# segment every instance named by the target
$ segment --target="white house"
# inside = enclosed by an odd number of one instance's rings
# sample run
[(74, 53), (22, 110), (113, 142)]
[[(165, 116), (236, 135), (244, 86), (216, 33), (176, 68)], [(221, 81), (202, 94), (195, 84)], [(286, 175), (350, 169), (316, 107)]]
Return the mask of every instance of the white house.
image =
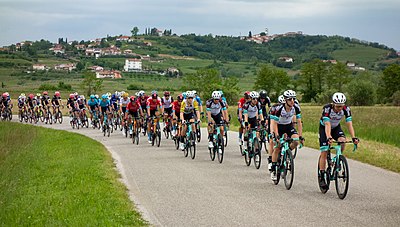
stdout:
[(97, 71), (96, 74), (96, 78), (110, 78), (115, 79), (122, 78), (121, 73), (119, 71), (113, 70), (109, 71), (111, 70), (106, 70), (102, 71)]
[(121, 36), (117, 38), (116, 37), (116, 41), (128, 41), (130, 38), (130, 36)]
[(55, 70), (59, 70), (72, 71), (74, 69), (76, 69), (76, 64), (71, 63), (69, 64), (65, 64), (55, 65), (54, 68)]
[(142, 70), (142, 64), (141, 59), (137, 59), (133, 58), (131, 59), (127, 59), (125, 60), (124, 71), (133, 71)]
[(347, 62), (347, 64), (345, 64), (349, 67), (354, 67), (357, 65), (353, 62)]
[(33, 70), (46, 70), (47, 66), (46, 68), (46, 65), (42, 64), (35, 64), (32, 66)]
[(279, 60), (290, 63), (293, 63), (293, 58), (289, 57), (280, 57)]

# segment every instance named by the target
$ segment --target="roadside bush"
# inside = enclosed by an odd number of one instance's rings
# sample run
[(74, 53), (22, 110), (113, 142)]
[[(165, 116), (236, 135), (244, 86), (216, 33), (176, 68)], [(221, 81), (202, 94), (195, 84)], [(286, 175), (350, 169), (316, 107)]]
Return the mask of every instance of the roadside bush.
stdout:
[(127, 90), (141, 90), (144, 89), (140, 86), (136, 84), (130, 84), (129, 86), (128, 84)]
[(53, 90), (51, 91), (57, 90), (57, 87), (53, 85), (47, 84), (41, 84), (39, 88), (38, 89), (42, 91), (47, 90), (47, 91), (49, 90)]
[(346, 90), (348, 91), (349, 96), (347, 99), (349, 104), (359, 106), (366, 106), (375, 105), (376, 95), (375, 85), (370, 81), (360, 80), (355, 79), (349, 83)]
[(393, 105), (398, 106), (400, 106), (400, 91), (396, 91), (392, 96), (392, 101)]
[(316, 102), (319, 104), (324, 104), (331, 103), (332, 101), (332, 95), (336, 92), (338, 91), (331, 89), (327, 89), (325, 90), (321, 93), (318, 94), (316, 98)]

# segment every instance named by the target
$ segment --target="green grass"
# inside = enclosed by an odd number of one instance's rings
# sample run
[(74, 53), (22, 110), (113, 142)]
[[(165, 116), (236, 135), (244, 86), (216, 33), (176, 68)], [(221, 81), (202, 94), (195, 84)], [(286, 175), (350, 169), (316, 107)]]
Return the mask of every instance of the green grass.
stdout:
[(384, 57), (387, 53), (389, 51), (372, 47), (359, 45), (357, 44), (353, 44), (343, 49), (337, 50), (332, 53), (333, 57), (338, 60), (343, 62), (348, 61), (354, 62), (363, 67), (366, 67), (371, 66), (377, 61)]
[(120, 181), (111, 157), (107, 150), (101, 144), (81, 135), (60, 131), (13, 123), (0, 122), (0, 179), (0, 226), (122, 226), (145, 225), (146, 223), (135, 210), (127, 195), (126, 189)]

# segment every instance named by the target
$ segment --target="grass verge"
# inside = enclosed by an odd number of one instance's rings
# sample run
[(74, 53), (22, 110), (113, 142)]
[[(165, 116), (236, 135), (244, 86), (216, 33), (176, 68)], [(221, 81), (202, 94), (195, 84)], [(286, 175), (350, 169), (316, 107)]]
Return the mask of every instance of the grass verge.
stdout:
[(0, 122), (0, 183), (0, 226), (26, 226), (30, 225), (41, 226), (139, 226), (147, 224), (135, 209), (128, 197), (125, 186), (118, 180), (119, 176), (114, 166), (111, 156), (103, 145), (87, 137), (72, 133), (7, 122)]

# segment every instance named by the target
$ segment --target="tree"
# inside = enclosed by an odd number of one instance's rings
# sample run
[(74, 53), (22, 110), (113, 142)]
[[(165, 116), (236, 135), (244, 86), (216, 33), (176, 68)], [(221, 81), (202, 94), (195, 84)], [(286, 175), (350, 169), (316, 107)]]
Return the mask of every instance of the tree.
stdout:
[(83, 63), (82, 62), (78, 62), (76, 65), (76, 69), (79, 71), (83, 70), (85, 67)]
[(266, 90), (273, 99), (277, 98), (283, 91), (287, 89), (289, 84), (290, 84), (290, 79), (285, 71), (281, 70), (266, 65), (262, 65), (260, 69), (257, 74), (256, 80), (254, 85), (254, 89), (258, 90), (261, 89)]
[(300, 78), (299, 82), (302, 87), (303, 93), (303, 102), (309, 102), (312, 100), (317, 101), (316, 98), (317, 95), (322, 92), (325, 79), (327, 72), (325, 65), (322, 61), (321, 61), (317, 59), (311, 62), (305, 63), (302, 68), (301, 71)]
[(354, 80), (349, 83), (347, 88), (348, 94), (347, 100), (351, 105), (364, 106), (375, 105), (376, 95), (375, 85), (371, 81), (361, 80), (354, 79)]
[(252, 38), (252, 32), (250, 30), (248, 36), (250, 38)]
[(119, 48), (121, 48), (122, 44), (122, 42), (118, 40), (118, 42), (117, 40), (115, 46)]
[(329, 68), (329, 82), (327, 82), (328, 87), (329, 89), (332, 88), (336, 89), (341, 92), (343, 91), (343, 85), (349, 82), (349, 76), (351, 72), (350, 71), (344, 63), (339, 62), (336, 64), (331, 64)]
[(136, 27), (133, 27), (132, 31), (131, 29), (132, 36), (136, 37), (139, 31), (139, 28), (135, 26)]
[(103, 88), (102, 87), (103, 80), (99, 79), (97, 79), (95, 73), (93, 72), (88, 71), (83, 74), (84, 79), (82, 82), (81, 87), (86, 90), (86, 92), (87, 96), (91, 96), (90, 95), (99, 91)]
[(400, 65), (394, 64), (387, 66), (387, 68), (383, 71), (382, 79), (382, 83), (383, 81), (381, 92), (383, 97), (389, 98), (393, 97), (392, 96), (395, 92), (400, 90)]

